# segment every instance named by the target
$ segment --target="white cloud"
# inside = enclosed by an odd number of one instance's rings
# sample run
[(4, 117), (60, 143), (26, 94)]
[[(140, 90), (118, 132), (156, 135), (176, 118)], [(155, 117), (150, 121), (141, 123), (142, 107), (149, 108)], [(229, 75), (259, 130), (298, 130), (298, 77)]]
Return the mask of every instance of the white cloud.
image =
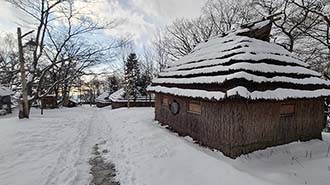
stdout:
[[(133, 34), (139, 37), (143, 32), (147, 31), (148, 27), (154, 26), (143, 20), (143, 15), (121, 6), (118, 0), (108, 0), (110, 1), (102, 0), (83, 0), (81, 1), (75, 1), (75, 7), (79, 12), (80, 14), (84, 14), (96, 21), (103, 22), (110, 21), (116, 19), (126, 19), (127, 21), (123, 22), (117, 30), (113, 30), (108, 33), (112, 36), (121, 36), (125, 34)], [(16, 8), (10, 4), (1, 0), (0, 1), (0, 12), (1, 10), (0, 19), (0, 29), (3, 31), (14, 32), (17, 26), (23, 24), (24, 26), (24, 22), (20, 20), (29, 16), (21, 12)], [(28, 27), (28, 24), (25, 23), (25, 26)]]
[[(116, 19), (120, 19), (127, 20), (115, 29), (106, 31), (106, 35), (113, 37), (121, 37), (127, 35), (133, 35), (137, 45), (140, 47), (149, 42), (158, 27), (162, 27), (177, 18), (181, 17), (192, 18), (200, 15), (200, 10), (206, 0), (79, 0), (75, 0), (75, 6), (79, 11), (81, 13), (86, 14), (91, 18), (98, 21), (108, 21)], [(28, 16), (24, 15), (16, 9), (7, 3), (0, 0), (0, 30), (14, 32), (20, 19)]]
[[(107, 22), (116, 19), (126, 20), (115, 29), (106, 31), (103, 36), (112, 38), (115, 37), (119, 38), (128, 35), (132, 35), (138, 50), (143, 48), (144, 46), (148, 46), (154, 34), (158, 28), (162, 28), (167, 24), (179, 17), (192, 18), (200, 16), (201, 8), (207, 0), (75, 0), (75, 8), (82, 14), (86, 15), (92, 19), (101, 22)], [(24, 18), (29, 17), (2, 0), (0, 0), (0, 31), (12, 32), (16, 32), (17, 23), (22, 23), (21, 19)], [(108, 66), (102, 65), (96, 68), (97, 71), (101, 71), (105, 68), (112, 68)], [(25, 31), (32, 28), (26, 28), (31, 25), (26, 24)]]
[(165, 23), (169, 23), (169, 22), (174, 20), (174, 19), (183, 17), (188, 18), (192, 18), (197, 17), (200, 15), (201, 11), (201, 7), (205, 4), (206, 0), (153, 0), (132, 0), (133, 4), (146, 13), (150, 16), (156, 16), (163, 20)]
[(76, 3), (76, 7), (80, 12), (85, 14), (89, 14), (89, 17), (97, 21), (102, 22), (108, 22), (114, 20), (118, 20), (122, 23), (115, 29), (107, 30), (105, 33), (113, 37), (121, 37), (127, 35), (133, 35), (137, 39), (141, 38), (144, 33), (149, 32), (155, 29), (156, 25), (153, 24), (145, 20), (145, 16), (143, 13), (133, 10), (128, 7), (124, 7), (120, 2), (120, 0), (99, 1), (95, 1), (81, 2)]
[(21, 21), (18, 17), (18, 15), (22, 15), (22, 12), (17, 11), (12, 5), (4, 1), (0, 1), (0, 13), (1, 11), (0, 18), (0, 30), (4, 32), (15, 32), (19, 22), (20, 24), (21, 22)]

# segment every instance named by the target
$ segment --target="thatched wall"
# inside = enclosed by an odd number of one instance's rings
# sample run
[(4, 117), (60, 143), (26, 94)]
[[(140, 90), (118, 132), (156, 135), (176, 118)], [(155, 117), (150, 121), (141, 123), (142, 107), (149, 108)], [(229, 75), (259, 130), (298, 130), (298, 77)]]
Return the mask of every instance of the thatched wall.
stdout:
[(96, 106), (99, 108), (101, 108), (106, 107), (111, 105), (111, 102), (105, 102), (107, 103), (103, 102), (96, 102)]
[[(154, 106), (155, 103), (153, 102), (132, 102), (134, 101), (130, 102), (130, 107), (149, 107)], [(112, 109), (122, 108), (123, 107), (127, 107), (127, 102), (112, 102), (111, 105), (112, 105)]]
[[(187, 113), (187, 106), (188, 98), (169, 96), (169, 104), (175, 99), (180, 105), (180, 111), (178, 115), (173, 115), (167, 106), (162, 105), (162, 95), (157, 93), (156, 98), (155, 107), (156, 115), (155, 119), (164, 125), (168, 125), (181, 134), (190, 136), (203, 144), (220, 150), (226, 155), (234, 158), (242, 154), (244, 154), (267, 147), (287, 143), (298, 140), (302, 140), (317, 139), (321, 138), (321, 130), (325, 127), (324, 102), (323, 98), (313, 99), (305, 99), (281, 101), (258, 101), (236, 100), (228, 100), (220, 102), (201, 101), (202, 110), (201, 114)], [(280, 111), (282, 104), (290, 104), (295, 106), (295, 113), (290, 115), (281, 115)]]

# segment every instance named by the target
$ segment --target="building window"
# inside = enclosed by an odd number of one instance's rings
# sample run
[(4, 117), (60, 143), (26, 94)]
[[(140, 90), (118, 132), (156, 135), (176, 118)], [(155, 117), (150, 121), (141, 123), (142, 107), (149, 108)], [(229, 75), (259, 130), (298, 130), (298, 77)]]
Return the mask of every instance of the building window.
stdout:
[(189, 101), (188, 104), (188, 112), (191, 113), (197, 114), (201, 114), (201, 105), (199, 101)]
[(295, 106), (292, 104), (282, 104), (280, 110), (280, 114), (285, 116), (286, 115), (291, 115), (295, 113)]
[(169, 98), (167, 96), (163, 96), (162, 101), (162, 105), (167, 106), (169, 105)]
[(177, 115), (180, 111), (180, 104), (175, 100), (171, 103), (170, 107), (170, 111), (171, 111), (173, 115)]

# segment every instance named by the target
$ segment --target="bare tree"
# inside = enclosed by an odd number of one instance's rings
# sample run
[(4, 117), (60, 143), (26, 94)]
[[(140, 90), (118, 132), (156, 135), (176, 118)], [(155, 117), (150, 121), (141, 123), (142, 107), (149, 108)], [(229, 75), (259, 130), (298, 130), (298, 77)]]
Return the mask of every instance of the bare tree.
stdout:
[(224, 0), (208, 0), (203, 8), (203, 15), (206, 19), (210, 21), (215, 28), (214, 30), (214, 34), (218, 35), (223, 34), (237, 27), (237, 26), (248, 22), (255, 18), (255, 13), (251, 7), (249, 1), (245, 0), (240, 1)]
[(309, 32), (313, 27), (319, 24), (318, 17), (311, 15), (310, 11), (302, 9), (297, 9), (296, 5), (289, 0), (272, 1), (268, 0), (253, 0), (252, 4), (255, 9), (260, 15), (265, 17), (269, 15), (272, 15), (277, 13), (281, 13), (281, 20), (272, 21), (276, 29), (273, 32), (273, 36), (276, 42), (281, 45), (289, 51), (292, 52), (295, 50), (295, 46), (298, 41), (305, 38), (305, 33)]
[(159, 44), (160, 43), (164, 44), (164, 48), (165, 50), (171, 58), (176, 59), (186, 55), (192, 51), (197, 44), (205, 41), (209, 39), (210, 37), (215, 35), (215, 27), (213, 23), (204, 17), (200, 17), (196, 19), (178, 19), (168, 26), (165, 33), (163, 34), (164, 38), (162, 39), (157, 39)]
[(167, 51), (171, 57), (177, 59), (187, 54), (192, 51), (193, 48), (196, 43), (197, 38), (193, 38), (195, 37), (194, 33), (193, 36), (191, 33), (194, 28), (193, 29), (193, 24), (190, 20), (186, 19), (179, 19), (175, 21), (174, 20), (173, 24), (167, 27), (167, 31), (165, 35), (165, 43)]
[(0, 84), (5, 84), (9, 86), (16, 85), (18, 85), (18, 78), (17, 78), (19, 70), (18, 69), (18, 58), (16, 50), (16, 41), (13, 35), (9, 34), (2, 34), (4, 35), (0, 35), (0, 46), (1, 44), (0, 51)]
[(157, 66), (157, 73), (160, 72), (162, 72), (167, 66), (170, 61), (170, 57), (167, 51), (163, 34), (165, 34), (159, 30), (158, 31), (155, 35), (152, 44), (154, 56)]
[(143, 49), (140, 61), (141, 70), (146, 72), (149, 75), (147, 76), (153, 77), (156, 73), (157, 75), (156, 68), (155, 63), (156, 65), (155, 59), (155, 55), (152, 49), (148, 48), (150, 47), (143, 46)]
[[(140, 85), (140, 92), (142, 96), (146, 97), (147, 100), (148, 96), (147, 87), (151, 84), (152, 80), (158, 73), (157, 69), (155, 65), (155, 58), (156, 58), (152, 50), (147, 48), (148, 47), (144, 47), (142, 56), (140, 60), (140, 67), (141, 73), (139, 87)], [(151, 98), (150, 95), (149, 98)]]
[(328, 79), (330, 75), (330, 62), (329, 64), (330, 56), (330, 2), (323, 0), (292, 0), (292, 3), (296, 5), (299, 9), (310, 12), (314, 17), (318, 18), (318, 23), (311, 27), (309, 32), (305, 32), (306, 36), (312, 38), (314, 42), (312, 42), (314, 47), (310, 52), (312, 57), (309, 58), (313, 59), (309, 61), (315, 69), (319, 70), (319, 71), (323, 72)]
[(235, 28), (241, 23), (245, 23), (253, 18), (252, 12), (247, 5), (247, 1), (214, 0), (209, 0), (203, 8), (203, 12), (201, 16), (195, 19), (178, 19), (168, 26), (164, 34), (162, 39), (157, 39), (158, 43), (161, 43), (165, 48), (159, 48), (160, 45), (156, 45), (157, 49), (164, 49), (171, 59), (175, 60), (190, 53), (198, 43), (207, 41), (210, 37), (220, 35), (225, 33)]
[(313, 26), (314, 31), (307, 34), (314, 39), (318, 41), (323, 45), (330, 49), (330, 14), (329, 16), (330, 11), (329, 6), (330, 8), (330, 3), (329, 1), (313, 0), (309, 1), (303, 0), (301, 0), (299, 4), (297, 1), (292, 1), (294, 4), (305, 11), (311, 12), (313, 14), (317, 15), (318, 17), (319, 18), (323, 20), (320, 24), (314, 27)]
[[(94, 33), (101, 30), (108, 29), (114, 29), (117, 25), (117, 21), (111, 21), (104, 23), (99, 23), (85, 15), (81, 14), (79, 10), (74, 7), (74, 1), (70, 0), (42, 0), (38, 1), (28, 0), (6, 0), (23, 11), (32, 18), (35, 22), (36, 33), (33, 40), (34, 44), (32, 51), (32, 58), (29, 70), (30, 78), (28, 78), (28, 93), (34, 100), (43, 97), (58, 87), (59, 83), (69, 83), (83, 74), (85, 69), (98, 63), (105, 58), (106, 53), (109, 54), (112, 49), (117, 48), (121, 42), (116, 42), (110, 43), (106, 46), (95, 47), (95, 45), (90, 43), (89, 40), (85, 39), (87, 34)], [(45, 85), (46, 79), (52, 71), (54, 73), (60, 69), (66, 68), (64, 75), (53, 75), (53, 84), (49, 85)], [(111, 59), (110, 55), (107, 56)]]

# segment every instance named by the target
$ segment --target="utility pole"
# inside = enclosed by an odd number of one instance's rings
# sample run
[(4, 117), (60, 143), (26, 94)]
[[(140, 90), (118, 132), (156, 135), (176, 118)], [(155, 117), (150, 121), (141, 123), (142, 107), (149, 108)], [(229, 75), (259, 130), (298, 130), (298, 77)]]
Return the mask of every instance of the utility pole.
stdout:
[(34, 31), (31, 31), (23, 35), (22, 36), (21, 28), (17, 28), (18, 46), (19, 57), (20, 67), (21, 78), (22, 90), (22, 101), (20, 102), (20, 106), (19, 119), (29, 118), (29, 107), (27, 90), (27, 86), (25, 68), (25, 64), (24, 59), (23, 48), (22, 39), (29, 34), (33, 32)]

